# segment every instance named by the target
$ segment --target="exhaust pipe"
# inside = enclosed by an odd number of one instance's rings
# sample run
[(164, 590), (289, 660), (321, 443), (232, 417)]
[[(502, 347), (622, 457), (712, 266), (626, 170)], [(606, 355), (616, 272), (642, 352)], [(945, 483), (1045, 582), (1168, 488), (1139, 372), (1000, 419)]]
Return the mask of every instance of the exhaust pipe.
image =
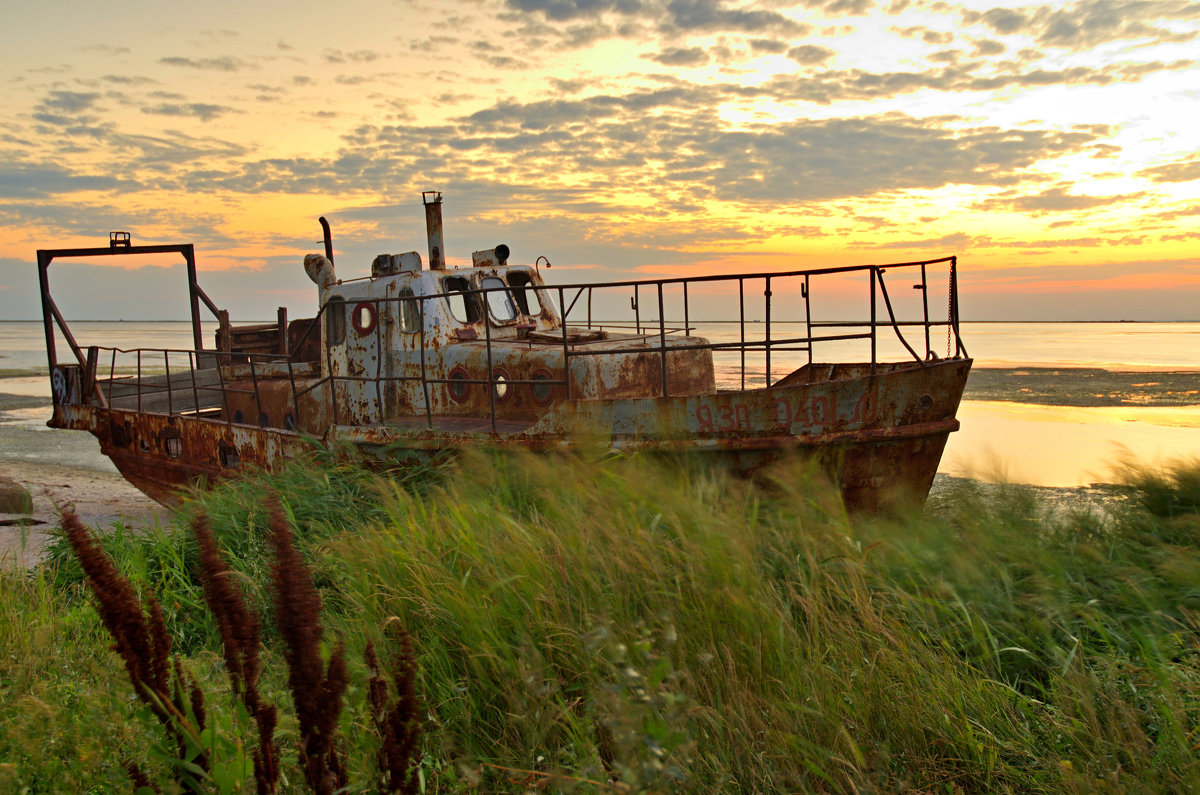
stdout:
[(422, 195), (426, 216), (430, 270), (445, 270), (443, 230), (442, 215), (441, 211), (442, 195), (440, 191), (423, 191)]

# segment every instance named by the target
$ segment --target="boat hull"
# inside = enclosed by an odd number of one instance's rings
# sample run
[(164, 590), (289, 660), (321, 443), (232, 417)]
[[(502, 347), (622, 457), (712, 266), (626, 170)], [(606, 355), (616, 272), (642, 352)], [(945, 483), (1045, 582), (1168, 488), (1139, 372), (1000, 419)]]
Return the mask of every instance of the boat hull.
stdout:
[[(563, 402), (533, 423), (493, 428), (484, 420), (464, 424), (463, 418), (409, 418), (415, 422), (365, 426), (331, 426), (323, 441), (326, 446), (353, 444), (378, 459), (393, 462), (437, 460), (464, 448), (488, 445), (502, 449), (612, 449), (676, 455), (685, 454), (726, 462), (739, 473), (752, 474), (787, 456), (801, 455), (815, 460), (837, 483), (849, 508), (874, 512), (905, 501), (921, 501), (927, 495), (949, 434), (958, 428), (956, 413), (972, 362), (956, 360), (871, 366), (834, 364), (799, 371), (771, 388), (675, 397)], [(292, 431), (239, 424), (211, 417), (161, 414), (72, 404), (56, 406), (51, 426), (87, 430), (99, 438), (101, 449), (128, 480), (161, 504), (177, 503), (181, 489), (232, 477), (249, 469), (271, 468), (312, 448), (312, 442)]]

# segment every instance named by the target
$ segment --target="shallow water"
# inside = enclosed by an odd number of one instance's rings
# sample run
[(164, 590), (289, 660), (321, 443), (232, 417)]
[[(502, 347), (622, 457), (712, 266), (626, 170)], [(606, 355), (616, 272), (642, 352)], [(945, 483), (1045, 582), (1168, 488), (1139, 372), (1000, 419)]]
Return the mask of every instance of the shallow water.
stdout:
[(1065, 407), (984, 401), (963, 401), (957, 414), (962, 428), (949, 438), (939, 471), (949, 474), (988, 480), (1047, 486), (1071, 487), (1112, 480), (1113, 468), (1125, 459), (1156, 466), (1178, 460), (1200, 458), (1200, 408), (1121, 407), (1117, 408)]

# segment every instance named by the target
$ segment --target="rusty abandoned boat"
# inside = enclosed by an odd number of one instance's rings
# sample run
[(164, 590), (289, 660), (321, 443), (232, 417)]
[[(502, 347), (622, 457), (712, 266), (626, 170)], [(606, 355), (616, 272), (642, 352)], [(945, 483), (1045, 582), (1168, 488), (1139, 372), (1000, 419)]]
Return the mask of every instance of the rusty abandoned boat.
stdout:
[[(391, 460), (426, 460), (472, 444), (542, 449), (566, 446), (581, 438), (610, 448), (719, 455), (747, 472), (791, 450), (818, 456), (837, 480), (849, 505), (873, 510), (903, 495), (923, 499), (929, 491), (972, 364), (959, 337), (955, 258), (859, 267), (548, 286), (538, 266), (510, 264), (506, 245), (473, 254), (471, 267), (448, 268), (444, 255), (440, 192), (422, 197), (427, 220), (428, 264), (416, 252), (376, 257), (366, 278), (338, 279), (329, 227), (323, 218), (325, 253), (306, 255), (303, 266), (319, 290), (317, 316), (289, 321), (282, 308), (275, 323), (234, 325), (198, 285), (193, 245), (132, 246), (128, 233), (111, 233), (108, 248), (38, 250), (38, 264), (53, 400), (51, 427), (88, 430), (127, 480), (156, 500), (170, 504), (181, 487), (230, 476), (247, 467), (267, 467), (309, 449), (312, 436), (328, 447), (347, 442)], [(179, 253), (187, 264), (193, 350), (132, 350), (78, 345), (49, 292), (49, 266), (56, 258)], [(831, 319), (817, 311), (815, 296), (828, 282), (833, 296), (850, 284), (865, 298), (866, 320)], [(901, 317), (884, 281), (904, 279), (915, 317)], [(217, 319), (215, 346), (203, 344), (201, 304)], [(930, 319), (931, 290), (935, 286), (948, 308), (945, 320)], [(852, 362), (822, 355), (858, 345), (863, 354)], [(945, 357), (933, 351), (934, 331), (945, 327)], [(56, 337), (70, 346), (71, 359), (57, 359)], [(724, 316), (700, 320), (698, 306)], [(901, 354), (888, 359), (881, 350), (885, 343)], [(620, 310), (629, 317), (597, 321)]]

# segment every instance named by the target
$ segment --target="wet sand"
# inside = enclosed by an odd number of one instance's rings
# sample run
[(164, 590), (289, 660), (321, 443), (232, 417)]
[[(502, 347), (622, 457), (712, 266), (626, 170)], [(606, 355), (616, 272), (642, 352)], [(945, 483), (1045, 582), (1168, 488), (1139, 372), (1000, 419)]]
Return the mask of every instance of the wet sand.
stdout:
[(1037, 367), (1011, 368), (976, 368), (970, 373), (964, 400), (1000, 401), (1070, 407), (1183, 407), (1200, 405), (1200, 371), (1143, 372), (1137, 371), (1113, 371), (1090, 368), (1059, 368)]
[(0, 513), (0, 566), (22, 566), (35, 562), (42, 556), (50, 532), (57, 528), (60, 510), (71, 508), (89, 525), (105, 528), (119, 521), (129, 526), (142, 527), (167, 522), (170, 513), (125, 481), (107, 458), (100, 453), (98, 442), (87, 432), (54, 430), (44, 427), (51, 411), (48, 399), (0, 393), (0, 474), (9, 477), (26, 488), (33, 499), (33, 513), (28, 516)]

